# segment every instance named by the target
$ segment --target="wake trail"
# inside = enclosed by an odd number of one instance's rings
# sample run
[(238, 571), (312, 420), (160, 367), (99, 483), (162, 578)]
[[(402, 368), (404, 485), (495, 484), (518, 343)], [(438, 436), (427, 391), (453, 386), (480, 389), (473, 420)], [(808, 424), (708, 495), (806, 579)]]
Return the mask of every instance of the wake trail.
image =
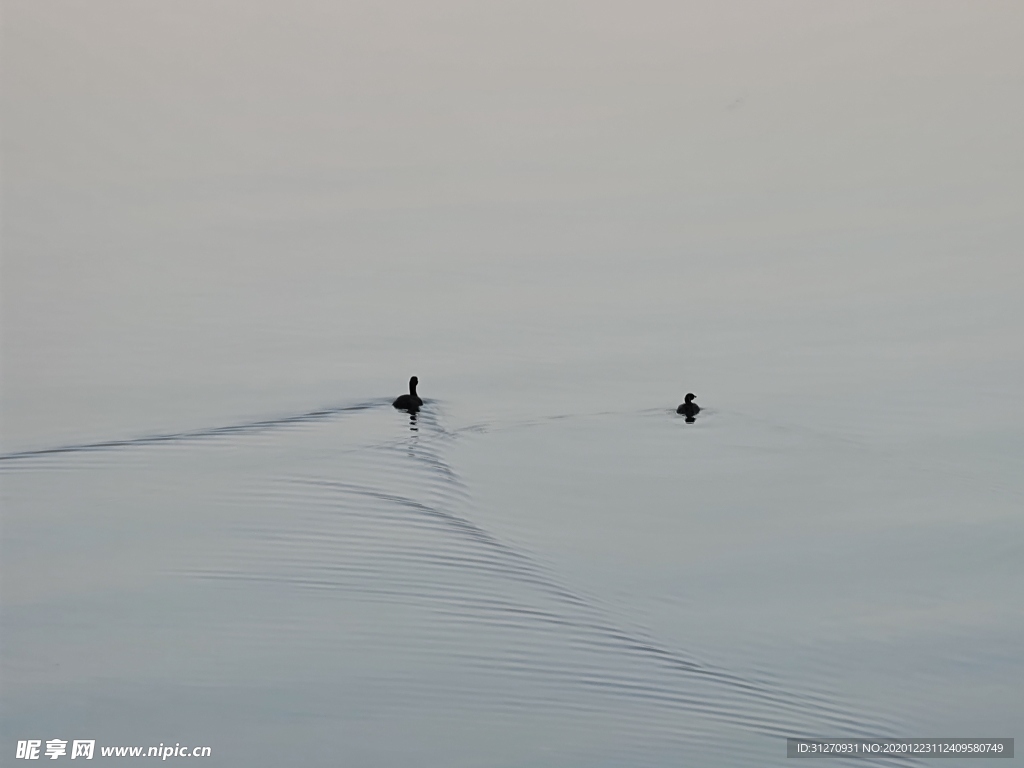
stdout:
[[(391, 398), (379, 398), (352, 404), (329, 406), (299, 413), (233, 424), (202, 428), (177, 432), (161, 433), (83, 443), (74, 443), (0, 454), (0, 462), (64, 454), (121, 449), (257, 433), (299, 425), (326, 421), (334, 417), (391, 406)], [(426, 407), (418, 415), (420, 420), (440, 433), (452, 437), (462, 432), (485, 432), (519, 427), (540, 425), (556, 420), (628, 413), (642, 413), (651, 409), (636, 411), (611, 411), (596, 413), (557, 414), (504, 423), (496, 422), (475, 424), (448, 431)], [(427, 405), (435, 402), (427, 399)]]
[(324, 421), (336, 416), (379, 408), (391, 404), (389, 399), (378, 399), (348, 405), (334, 406), (273, 418), (179, 432), (154, 434), (135, 437), (85, 443), (72, 444), (0, 454), (0, 461), (9, 461), (50, 455), (107, 450), (204, 439), (261, 432), (301, 424)]

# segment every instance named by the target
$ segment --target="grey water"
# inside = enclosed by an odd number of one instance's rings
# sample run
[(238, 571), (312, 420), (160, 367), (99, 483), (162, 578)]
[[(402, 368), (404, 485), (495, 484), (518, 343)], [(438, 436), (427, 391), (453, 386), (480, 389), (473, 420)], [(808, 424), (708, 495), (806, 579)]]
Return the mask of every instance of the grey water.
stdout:
[[(208, 745), (206, 764), (229, 766), (783, 766), (787, 736), (1018, 737), (1024, 717), (1024, 306), (1021, 34), (1024, 15), (1015, 5), (904, 3), (535, 4), (179, 2), (171, 5), (5, 3), (0, 491), (0, 763), (11, 763), (18, 740), (91, 739), (99, 746)], [(390, 407), (414, 374), (426, 405), (414, 416)], [(703, 408), (692, 424), (674, 412), (688, 391)], [(932, 760), (857, 760), (849, 765), (931, 764)]]

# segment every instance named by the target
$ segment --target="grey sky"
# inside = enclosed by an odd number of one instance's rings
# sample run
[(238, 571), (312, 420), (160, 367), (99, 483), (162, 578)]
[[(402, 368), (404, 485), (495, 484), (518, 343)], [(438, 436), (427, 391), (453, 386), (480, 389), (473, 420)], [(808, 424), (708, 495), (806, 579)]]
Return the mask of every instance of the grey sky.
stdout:
[(612, 317), (625, 306), (674, 311), (680, 284), (648, 276), (700, 277), (701, 290), (686, 293), (691, 311), (818, 311), (855, 302), (864, 313), (969, 300), (1000, 315), (986, 332), (998, 347), (1018, 338), (1024, 177), (1024, 73), (1020, 53), (1024, 8), (1019, 2), (507, 2), (87, 2), (9, 2), (4, 4), (4, 378), (9, 399), (59, 380), (108, 379), (94, 367), (105, 358), (126, 376), (160, 365), (209, 372), (227, 364), (224, 350), (255, 338), (285, 349), (327, 326), (345, 327), (349, 341), (379, 348), (370, 330), (390, 323), (442, 336), (471, 316), (504, 326), (531, 312), (548, 314), (554, 340), (569, 317)]

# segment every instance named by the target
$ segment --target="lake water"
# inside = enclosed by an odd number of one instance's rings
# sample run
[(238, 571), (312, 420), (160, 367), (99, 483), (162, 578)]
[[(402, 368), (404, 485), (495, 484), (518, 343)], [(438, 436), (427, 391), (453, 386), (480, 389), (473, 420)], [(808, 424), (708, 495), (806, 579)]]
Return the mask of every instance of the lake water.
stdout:
[[(1024, 401), (1024, 247), (1019, 42), (1024, 16), (1015, 5), (728, 3), (715, 5), (462, 4), (180, 3), (158, 9), (104, 0), (87, 4), (8, 2), (4, 32), (5, 82), (2, 400), (2, 746), (5, 765), (21, 739), (94, 739), (100, 745), (210, 745), (213, 766), (783, 766), (786, 736), (1017, 737), (1024, 718)], [(413, 418), (389, 405), (414, 374), (427, 405)], [(692, 425), (674, 412), (687, 391), (703, 408)]]

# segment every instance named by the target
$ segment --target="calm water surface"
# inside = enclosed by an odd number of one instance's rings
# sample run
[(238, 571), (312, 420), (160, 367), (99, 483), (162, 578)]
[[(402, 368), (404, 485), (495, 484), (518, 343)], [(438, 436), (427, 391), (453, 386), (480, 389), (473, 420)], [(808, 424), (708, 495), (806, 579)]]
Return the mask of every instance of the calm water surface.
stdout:
[[(144, 10), (115, 3), (8, 4), (5, 154), (2, 500), (2, 726), (5, 765), (19, 739), (95, 739), (99, 745), (203, 744), (221, 766), (783, 766), (786, 736), (1024, 736), (1024, 517), (1024, 330), (1021, 209), (1019, 10), (910, 3), (827, 10), (815, 4), (724, 4), (717, 10), (521, 4), (485, 13), (468, 4), (330, 7), (307, 0), (288, 12), (254, 2)], [(389, 406), (414, 373), (427, 406), (414, 418)], [(673, 412), (688, 390), (704, 408), (692, 425)]]

